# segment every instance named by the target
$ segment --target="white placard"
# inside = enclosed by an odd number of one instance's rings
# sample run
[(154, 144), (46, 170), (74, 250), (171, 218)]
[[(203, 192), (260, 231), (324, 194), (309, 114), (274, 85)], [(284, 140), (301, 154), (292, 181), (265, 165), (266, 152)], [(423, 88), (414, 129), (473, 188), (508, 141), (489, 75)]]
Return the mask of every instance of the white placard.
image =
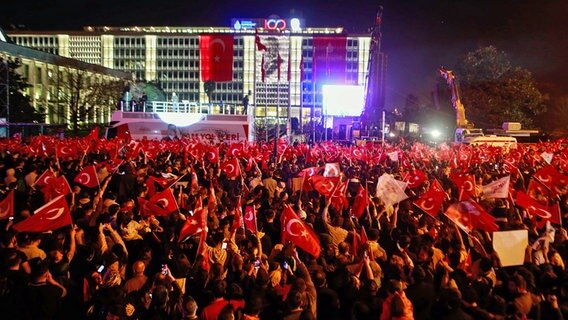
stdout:
[(515, 230), (513, 231), (502, 231), (493, 233), (493, 248), (498, 253), (502, 267), (524, 265), (525, 251), (528, 244), (528, 230)]

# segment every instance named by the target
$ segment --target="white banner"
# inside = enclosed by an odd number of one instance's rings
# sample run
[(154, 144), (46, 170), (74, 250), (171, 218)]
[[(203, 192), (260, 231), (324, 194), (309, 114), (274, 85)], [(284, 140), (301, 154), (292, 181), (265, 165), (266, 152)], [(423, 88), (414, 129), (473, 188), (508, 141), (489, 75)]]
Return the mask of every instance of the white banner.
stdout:
[(508, 196), (510, 180), (510, 176), (507, 176), (492, 182), (486, 185), (482, 186), (483, 197), (487, 199), (492, 198), (507, 198)]
[(408, 198), (401, 186), (401, 182), (396, 180), (391, 175), (384, 173), (379, 179), (377, 185), (376, 196), (380, 198), (384, 202), (386, 206), (390, 206), (400, 202)]
[(524, 265), (525, 251), (528, 244), (528, 230), (515, 230), (513, 231), (501, 231), (493, 233), (493, 248), (498, 253), (502, 267)]

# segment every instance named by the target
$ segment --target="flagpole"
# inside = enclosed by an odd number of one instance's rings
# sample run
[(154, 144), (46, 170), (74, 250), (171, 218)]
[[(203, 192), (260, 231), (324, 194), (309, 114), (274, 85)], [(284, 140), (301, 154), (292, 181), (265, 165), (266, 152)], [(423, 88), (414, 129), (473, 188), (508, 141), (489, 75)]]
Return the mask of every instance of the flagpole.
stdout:
[(291, 96), (292, 82), (292, 75), (291, 70), (292, 62), (291, 57), (292, 59), (292, 48), (291, 37), (289, 34), (288, 39), (288, 52), (289, 50), (288, 63), (287, 77), (288, 83), (288, 96), (287, 117), (287, 124), (286, 128), (287, 128), (286, 132), (289, 140), (291, 135), (292, 130), (291, 123), (291, 100), (292, 94)]
[(267, 144), (269, 140), (268, 123), (268, 87), (266, 82), (264, 83), (265, 99), (265, 137)]
[[(256, 42), (253, 46), (254, 57), (253, 58), (253, 100), (254, 104), (253, 111), (253, 119), (256, 119), (257, 96), (257, 76), (256, 71), (257, 57), (257, 51)], [(257, 135), (256, 128), (256, 121), (254, 121), (255, 125), (255, 140)], [(244, 111), (248, 114), (248, 109)]]

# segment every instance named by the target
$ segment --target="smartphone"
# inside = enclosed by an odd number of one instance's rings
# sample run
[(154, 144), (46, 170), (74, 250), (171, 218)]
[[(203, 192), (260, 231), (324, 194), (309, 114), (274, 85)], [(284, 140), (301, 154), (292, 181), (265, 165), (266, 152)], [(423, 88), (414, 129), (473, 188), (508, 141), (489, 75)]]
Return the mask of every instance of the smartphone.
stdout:
[(13, 221), (14, 219), (14, 218), (12, 215), (10, 218), (9, 216), (9, 221)]
[(167, 275), (167, 270), (168, 268), (166, 264), (163, 264), (162, 267), (162, 273), (163, 275)]
[(254, 267), (258, 269), (258, 267), (259, 269), (261, 264), (260, 260), (256, 260), (254, 263)]
[(152, 293), (149, 293), (149, 298), (152, 299), (153, 299), (153, 297)]
[(225, 250), (227, 249), (227, 244), (228, 243), (224, 242), (222, 244), (222, 249)]
[(282, 263), (284, 264), (282, 265), (283, 269), (287, 270), (288, 269), (288, 265), (286, 261)]
[(367, 257), (368, 257), (368, 253), (366, 249), (364, 252), (364, 256)]
[(100, 265), (97, 270), (98, 273), (104, 272), (102, 271), (106, 268), (105, 267), (104, 265)]

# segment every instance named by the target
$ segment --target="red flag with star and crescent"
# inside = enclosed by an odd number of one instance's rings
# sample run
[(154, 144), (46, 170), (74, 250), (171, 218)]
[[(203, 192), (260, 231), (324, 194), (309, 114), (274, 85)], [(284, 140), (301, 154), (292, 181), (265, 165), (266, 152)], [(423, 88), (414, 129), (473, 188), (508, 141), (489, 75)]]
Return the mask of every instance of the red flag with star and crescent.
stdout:
[(439, 214), (446, 196), (437, 180), (431, 184), (430, 188), (417, 199), (413, 203), (413, 204), (432, 217), (437, 218)]
[(315, 190), (319, 192), (321, 194), (327, 196), (325, 197), (330, 197), (335, 190), (339, 183), (339, 177), (325, 177), (317, 175), (312, 177), (311, 176), (311, 181)]
[(252, 206), (247, 206), (245, 207), (244, 220), (245, 228), (255, 234), (257, 233), (257, 232), (256, 211), (254, 206), (250, 205)]
[(33, 212), (35, 214), (13, 226), (14, 229), (19, 232), (28, 232), (39, 233), (53, 230), (72, 224), (71, 214), (65, 197), (61, 195), (51, 201)]
[(314, 231), (301, 220), (290, 206), (286, 205), (281, 217), (283, 230), (282, 231), (282, 242), (290, 241), (291, 242), (316, 258), (321, 254), (321, 248), (319, 240)]
[(240, 198), (239, 198), (237, 202), (235, 210), (235, 214), (233, 220), (232, 230), (234, 231), (244, 226), (243, 215), (242, 210), (242, 206)]
[(74, 182), (89, 188), (94, 188), (99, 186), (99, 181), (96, 169), (97, 168), (93, 165), (85, 167), (76, 177), (75, 176)]
[(359, 188), (354, 200), (352, 208), (352, 214), (358, 219), (360, 218), (370, 203), (369, 196), (365, 188), (361, 185), (359, 185)]
[(221, 82), (233, 80), (233, 58), (234, 54), (233, 41), (233, 35), (219, 34), (213, 34), (209, 35), (200, 35), (200, 55), (201, 77), (202, 81), (216, 81)]
[(232, 179), (236, 178), (240, 176), (240, 169), (238, 161), (236, 158), (232, 158), (234, 159), (228, 160), (226, 161), (221, 164), (220, 169), (226, 174), (228, 178)]
[(0, 202), (0, 220), (7, 219), (14, 216), (14, 190), (11, 190), (5, 198), (1, 201)]
[(155, 194), (150, 198), (146, 204), (147, 209), (153, 214), (159, 216), (167, 216), (172, 212), (178, 209), (177, 202), (171, 188), (168, 188), (163, 191)]
[(55, 175), (51, 170), (47, 169), (36, 179), (35, 184), (35, 185), (39, 187), (43, 187), (48, 185), (50, 184), (50, 180), (55, 178)]
[(182, 241), (189, 236), (191, 236), (205, 229), (206, 229), (206, 225), (207, 221), (206, 212), (203, 208), (202, 201), (200, 197), (199, 197), (194, 207), (193, 214), (187, 217), (178, 237), (179, 241)]

